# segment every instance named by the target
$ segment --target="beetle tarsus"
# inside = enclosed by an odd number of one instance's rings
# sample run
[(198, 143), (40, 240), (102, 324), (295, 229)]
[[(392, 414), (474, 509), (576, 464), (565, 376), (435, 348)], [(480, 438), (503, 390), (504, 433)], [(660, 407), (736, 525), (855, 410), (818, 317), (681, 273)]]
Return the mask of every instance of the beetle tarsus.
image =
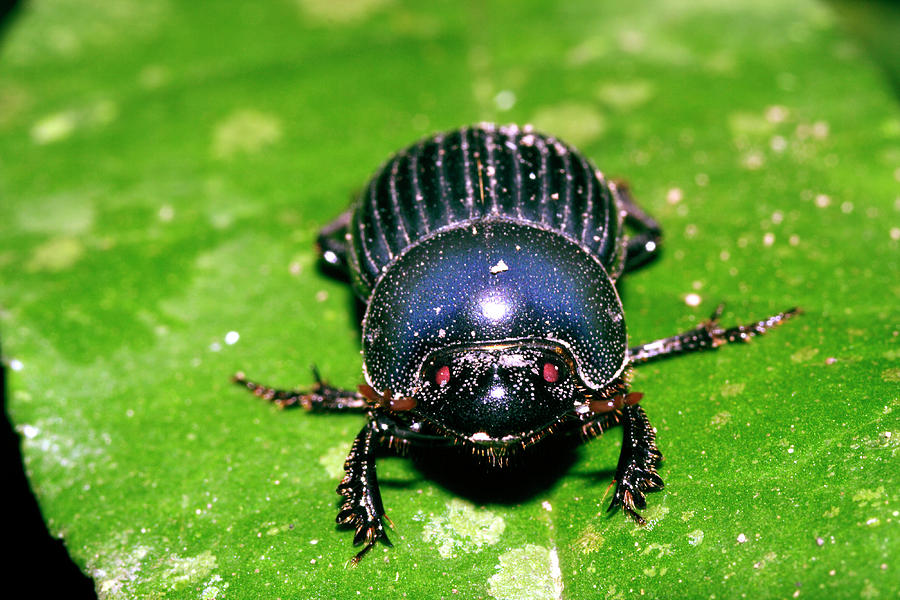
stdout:
[(755, 322), (724, 329), (718, 323), (725, 305), (721, 303), (712, 314), (709, 320), (703, 322), (696, 328), (681, 334), (659, 340), (629, 349), (628, 358), (630, 364), (643, 363), (674, 355), (713, 349), (730, 343), (747, 342), (754, 337), (762, 335), (772, 328), (797, 315), (802, 314), (802, 310), (796, 307)]
[(302, 402), (303, 394), (297, 391), (281, 390), (269, 387), (247, 379), (243, 372), (238, 372), (232, 378), (232, 382), (244, 387), (256, 396), (273, 403), (283, 408), (295, 405)]
[(615, 478), (616, 488), (613, 499), (608, 510), (612, 511), (619, 507), (640, 525), (646, 524), (644, 520), (636, 511), (646, 508), (645, 493), (660, 490), (665, 486), (656, 470), (663, 457), (656, 445), (655, 433), (644, 411), (638, 404), (625, 406), (622, 410), (623, 442)]
[(354, 545), (364, 544), (363, 548), (351, 560), (351, 564), (357, 564), (369, 550), (379, 541), (391, 546), (381, 519), (385, 516), (377, 480), (375, 455), (378, 433), (375, 426), (375, 421), (369, 421), (356, 437), (344, 465), (346, 474), (336, 490), (344, 499), (336, 519), (337, 523), (355, 529)]
[(610, 187), (615, 191), (619, 204), (625, 213), (625, 222), (636, 229), (636, 235), (629, 237), (625, 248), (624, 267), (625, 272), (633, 271), (656, 258), (659, 254), (662, 237), (662, 229), (658, 222), (641, 209), (633, 200), (628, 183), (622, 180), (616, 180)]
[(728, 343), (745, 342), (756, 336), (761, 335), (792, 317), (802, 313), (801, 309), (795, 307), (759, 321), (745, 325), (741, 325), (726, 329), (719, 327), (718, 320), (724, 308), (724, 304), (720, 304), (709, 320), (704, 325), (710, 333), (714, 348)]
[(309, 391), (289, 390), (282, 390), (263, 385), (247, 379), (243, 372), (236, 373), (232, 378), (233, 382), (249, 390), (256, 396), (273, 403), (282, 408), (300, 406), (311, 412), (333, 412), (350, 411), (361, 412), (367, 408), (367, 404), (362, 395), (356, 392), (333, 387), (323, 381), (317, 369), (313, 367), (313, 373), (316, 381)]

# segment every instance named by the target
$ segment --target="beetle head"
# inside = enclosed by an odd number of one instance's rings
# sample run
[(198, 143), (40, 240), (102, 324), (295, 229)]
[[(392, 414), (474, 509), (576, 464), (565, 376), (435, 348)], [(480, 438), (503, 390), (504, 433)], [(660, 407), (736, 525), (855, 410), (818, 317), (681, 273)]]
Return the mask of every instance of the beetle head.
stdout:
[(560, 345), (534, 341), (451, 347), (435, 351), (425, 361), (420, 372), (421, 386), (415, 395), (417, 413), (448, 433), (477, 444), (504, 445), (520, 442), (550, 427), (564, 418), (583, 397), (578, 391), (583, 388), (577, 376), (571, 354)]

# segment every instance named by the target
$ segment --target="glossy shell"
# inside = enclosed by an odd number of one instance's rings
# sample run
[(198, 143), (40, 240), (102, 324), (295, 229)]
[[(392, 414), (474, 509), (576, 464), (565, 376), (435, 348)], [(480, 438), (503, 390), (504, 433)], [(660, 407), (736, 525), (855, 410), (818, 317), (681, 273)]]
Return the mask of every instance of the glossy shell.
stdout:
[(626, 335), (621, 304), (614, 285), (624, 262), (623, 216), (615, 190), (581, 154), (557, 139), (515, 127), (484, 125), (430, 137), (398, 153), (382, 166), (360, 196), (348, 230), (348, 258), (355, 289), (368, 305), (362, 331), (367, 383), (379, 390), (389, 389), (395, 394), (412, 394), (419, 385), (419, 372), (427, 355), (438, 348), (526, 339), (546, 340), (564, 345), (574, 356), (578, 373), (585, 384), (599, 390), (620, 374), (625, 365)]
[(448, 346), (479, 345), (525, 339), (560, 343), (574, 355), (579, 376), (588, 386), (599, 389), (620, 374), (625, 364), (626, 334), (621, 303), (610, 278), (598, 259), (561, 235), (507, 220), (491, 219), (438, 232), (414, 246), (386, 271), (375, 287), (363, 324), (363, 345), (367, 378), (375, 389), (389, 389), (396, 395), (412, 395), (418, 385), (420, 369), (429, 353)]

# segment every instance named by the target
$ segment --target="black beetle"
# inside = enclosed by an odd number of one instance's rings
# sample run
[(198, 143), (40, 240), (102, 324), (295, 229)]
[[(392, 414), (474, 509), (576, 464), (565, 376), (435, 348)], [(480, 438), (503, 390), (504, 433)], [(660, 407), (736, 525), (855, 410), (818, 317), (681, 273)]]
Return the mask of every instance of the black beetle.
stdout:
[[(655, 433), (639, 403), (642, 394), (628, 391), (631, 365), (670, 355), (708, 349), (757, 336), (799, 312), (795, 308), (745, 326), (722, 328), (718, 323), (721, 306), (708, 321), (686, 333), (629, 348), (622, 305), (615, 286), (620, 276), (653, 258), (659, 251), (661, 227), (633, 202), (626, 187), (607, 180), (586, 158), (562, 141), (524, 128), (484, 124), (432, 136), (396, 154), (377, 172), (354, 205), (320, 233), (319, 245), (324, 261), (348, 273), (366, 308), (362, 326), (365, 383), (356, 392), (330, 387), (318, 377), (309, 392), (277, 390), (249, 381), (240, 373), (233, 379), (259, 396), (283, 406), (299, 405), (314, 411), (362, 411), (369, 416), (345, 462), (346, 474), (336, 491), (344, 497), (336, 522), (355, 528), (354, 544), (365, 544), (352, 561), (356, 562), (379, 540), (389, 544), (382, 520), (385, 515), (376, 478), (376, 452), (383, 447), (402, 452), (414, 446), (459, 446), (492, 467), (504, 467), (512, 456), (535, 447), (549, 435), (585, 441), (620, 423), (625, 429), (610, 511), (619, 506), (641, 524), (637, 510), (646, 507), (644, 493), (664, 487), (656, 469), (662, 457), (655, 444)], [(626, 237), (625, 224), (635, 233)]]

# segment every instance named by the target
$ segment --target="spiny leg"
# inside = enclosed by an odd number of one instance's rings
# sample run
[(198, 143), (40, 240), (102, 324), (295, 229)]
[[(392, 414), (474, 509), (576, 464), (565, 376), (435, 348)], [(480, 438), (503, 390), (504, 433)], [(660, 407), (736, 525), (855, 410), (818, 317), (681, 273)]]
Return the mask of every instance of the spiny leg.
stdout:
[(646, 508), (645, 492), (660, 490), (664, 485), (656, 469), (663, 457), (655, 444), (655, 433), (644, 411), (638, 404), (623, 407), (621, 420), (623, 427), (623, 441), (615, 478), (616, 488), (613, 499), (608, 510), (612, 511), (619, 506), (639, 524), (644, 525), (645, 521), (635, 510)]
[(341, 411), (362, 412), (368, 407), (368, 402), (359, 392), (336, 388), (329, 385), (323, 381), (317, 369), (313, 366), (313, 373), (316, 381), (309, 391), (283, 390), (272, 388), (247, 379), (242, 371), (237, 373), (231, 378), (233, 382), (246, 388), (259, 397), (272, 402), (282, 408), (292, 407), (299, 405), (311, 412), (337, 412)]
[(356, 437), (344, 465), (345, 475), (336, 491), (345, 498), (336, 519), (337, 523), (355, 528), (354, 545), (364, 544), (363, 548), (351, 559), (351, 564), (356, 564), (380, 540), (391, 547), (382, 520), (385, 515), (376, 475), (376, 455), (378, 431), (375, 420), (367, 423)]
[[(448, 446), (453, 441), (445, 436), (423, 434), (396, 420), (391, 408), (397, 405), (390, 400), (400, 400), (400, 413), (412, 409), (401, 399), (393, 399), (387, 391), (380, 399), (388, 400), (383, 408), (362, 393), (333, 388), (323, 383), (318, 372), (314, 367), (314, 374), (317, 382), (310, 393), (273, 389), (248, 380), (239, 372), (232, 379), (258, 396), (284, 407), (300, 405), (310, 411), (354, 411), (362, 408), (369, 412), (369, 420), (356, 437), (344, 465), (345, 475), (336, 491), (344, 498), (335, 522), (355, 527), (354, 546), (365, 542), (364, 548), (351, 559), (351, 564), (356, 564), (380, 540), (390, 546), (382, 521), (386, 517), (381, 498), (376, 473), (376, 454), (378, 449), (385, 448), (401, 454), (411, 445), (426, 446)], [(376, 393), (367, 386), (360, 386), (361, 390), (367, 388), (371, 395)]]
[(614, 410), (600, 414), (592, 413), (585, 415), (583, 423), (579, 431), (582, 443), (602, 435), (609, 429), (620, 424), (622, 415), (620, 411)]
[(445, 436), (422, 434), (395, 420), (394, 415), (385, 413), (376, 408), (369, 413), (370, 419), (356, 437), (344, 465), (345, 475), (337, 489), (344, 498), (335, 522), (355, 528), (354, 545), (366, 544), (351, 560), (351, 564), (357, 564), (371, 548), (380, 540), (391, 547), (382, 519), (391, 524), (383, 508), (376, 472), (376, 456), (379, 449), (388, 449), (402, 455), (410, 446), (437, 447), (453, 445), (453, 441)]
[(721, 303), (713, 313), (708, 321), (701, 323), (697, 328), (678, 335), (658, 340), (629, 349), (628, 355), (630, 364), (642, 363), (674, 355), (717, 348), (728, 343), (745, 342), (756, 336), (761, 335), (792, 317), (801, 313), (800, 309), (796, 307), (750, 324), (726, 328), (721, 327), (718, 321), (725, 306)]
[(662, 235), (661, 226), (635, 203), (626, 182), (620, 180), (615, 182), (614, 189), (619, 201), (620, 206), (625, 210), (625, 221), (639, 232), (636, 235), (629, 237), (626, 248), (625, 268), (626, 272), (634, 270), (655, 258), (659, 252)]

